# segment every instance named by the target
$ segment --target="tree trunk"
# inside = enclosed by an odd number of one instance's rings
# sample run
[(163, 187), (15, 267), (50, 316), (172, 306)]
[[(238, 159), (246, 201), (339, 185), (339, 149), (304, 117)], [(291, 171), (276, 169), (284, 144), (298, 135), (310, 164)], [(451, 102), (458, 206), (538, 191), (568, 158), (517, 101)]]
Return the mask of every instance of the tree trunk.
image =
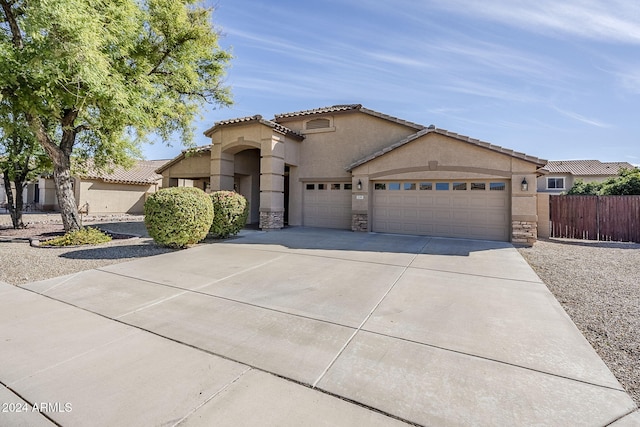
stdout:
[(80, 229), (82, 226), (76, 203), (70, 171), (70, 159), (66, 156), (61, 164), (54, 160), (54, 181), (56, 185), (56, 193), (65, 232), (75, 231)]
[(70, 110), (65, 112), (61, 124), (63, 129), (60, 146), (56, 145), (49, 137), (39, 117), (28, 114), (25, 115), (33, 130), (38, 141), (44, 149), (53, 163), (54, 169), (54, 180), (56, 188), (56, 193), (65, 232), (75, 231), (82, 228), (81, 220), (79, 215), (72, 184), (70, 169), (71, 163), (71, 154), (75, 140), (76, 131), (71, 127), (78, 113), (76, 110)]
[(5, 170), (3, 177), (5, 190), (7, 197), (7, 204), (14, 230), (15, 229), (25, 228), (22, 218), (23, 206), (22, 194), (23, 190), (22, 186), (23, 182), (15, 182), (16, 191), (15, 200), (14, 198), (13, 189), (8, 174)]

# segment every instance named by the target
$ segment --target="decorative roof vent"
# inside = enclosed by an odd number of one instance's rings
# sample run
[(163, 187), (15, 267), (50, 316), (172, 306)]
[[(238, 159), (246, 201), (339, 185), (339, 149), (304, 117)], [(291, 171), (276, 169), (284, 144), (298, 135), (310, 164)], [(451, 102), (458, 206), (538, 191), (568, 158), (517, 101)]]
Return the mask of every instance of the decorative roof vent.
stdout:
[(330, 127), (331, 123), (329, 119), (325, 118), (316, 118), (318, 119), (313, 119), (306, 122), (306, 130), (321, 129), (325, 129)]

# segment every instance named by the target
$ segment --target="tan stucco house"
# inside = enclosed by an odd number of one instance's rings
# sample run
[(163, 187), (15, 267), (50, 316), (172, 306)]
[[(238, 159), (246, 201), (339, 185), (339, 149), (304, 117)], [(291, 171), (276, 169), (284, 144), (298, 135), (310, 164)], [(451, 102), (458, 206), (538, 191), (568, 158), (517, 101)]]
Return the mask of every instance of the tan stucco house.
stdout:
[[(132, 168), (126, 169), (119, 166), (108, 172), (89, 170), (75, 174), (72, 181), (76, 201), (81, 212), (97, 215), (130, 214), (142, 214), (146, 197), (159, 189), (162, 183), (162, 176), (154, 171), (168, 160), (145, 160), (136, 162)], [(38, 202), (39, 209), (47, 211), (59, 210), (54, 181), (51, 176), (42, 176), (38, 181), (34, 197)]]
[(267, 230), (282, 228), (286, 225), (321, 227), (366, 231), (483, 239), (527, 243), (535, 241), (537, 228), (536, 181), (539, 171), (547, 162), (541, 159), (431, 126), (427, 127), (368, 109), (359, 104), (341, 105), (276, 115), (272, 121), (259, 115), (216, 122), (204, 135), (212, 139), (210, 145), (183, 153), (157, 170), (163, 177), (163, 186), (191, 185), (207, 190), (234, 189), (248, 198), (251, 205), (250, 221)]
[(622, 169), (632, 169), (635, 167), (627, 162), (603, 162), (596, 160), (560, 160), (558, 161), (549, 161), (542, 171), (546, 174), (539, 177), (537, 183), (537, 191), (543, 193), (560, 194), (570, 190), (577, 181), (581, 180), (586, 183), (595, 183), (602, 182), (611, 177), (616, 177)]

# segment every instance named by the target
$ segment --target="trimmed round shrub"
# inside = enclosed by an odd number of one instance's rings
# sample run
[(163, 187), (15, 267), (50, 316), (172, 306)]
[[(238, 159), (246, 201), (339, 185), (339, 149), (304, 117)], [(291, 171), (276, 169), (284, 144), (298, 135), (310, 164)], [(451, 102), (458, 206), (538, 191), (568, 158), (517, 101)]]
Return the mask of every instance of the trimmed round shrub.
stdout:
[(144, 205), (145, 224), (149, 234), (158, 244), (171, 247), (182, 248), (197, 243), (205, 238), (211, 226), (214, 214), (213, 206), (210, 197), (204, 191), (194, 187), (172, 187), (162, 189), (148, 197)]
[(210, 230), (211, 235), (220, 238), (226, 238), (237, 233), (245, 226), (249, 211), (249, 205), (245, 197), (233, 191), (217, 191), (210, 195), (213, 203), (215, 214)]

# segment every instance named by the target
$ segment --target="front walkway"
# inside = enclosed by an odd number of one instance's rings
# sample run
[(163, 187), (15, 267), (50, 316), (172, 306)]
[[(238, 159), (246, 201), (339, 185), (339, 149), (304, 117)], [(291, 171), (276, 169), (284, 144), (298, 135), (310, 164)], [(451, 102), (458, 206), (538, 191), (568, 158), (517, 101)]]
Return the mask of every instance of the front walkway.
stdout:
[[(0, 284), (0, 382), (1, 402), (26, 402), (25, 408), (48, 402), (46, 417), (62, 425), (346, 425), (572, 425), (605, 426), (632, 413), (637, 408), (530, 267), (512, 246), (505, 243), (295, 228), (270, 233), (251, 231), (231, 240), (25, 285), (23, 289)], [(48, 425), (49, 420), (37, 412), (0, 414), (9, 424)], [(637, 411), (616, 423), (616, 427), (636, 424), (640, 417)]]

